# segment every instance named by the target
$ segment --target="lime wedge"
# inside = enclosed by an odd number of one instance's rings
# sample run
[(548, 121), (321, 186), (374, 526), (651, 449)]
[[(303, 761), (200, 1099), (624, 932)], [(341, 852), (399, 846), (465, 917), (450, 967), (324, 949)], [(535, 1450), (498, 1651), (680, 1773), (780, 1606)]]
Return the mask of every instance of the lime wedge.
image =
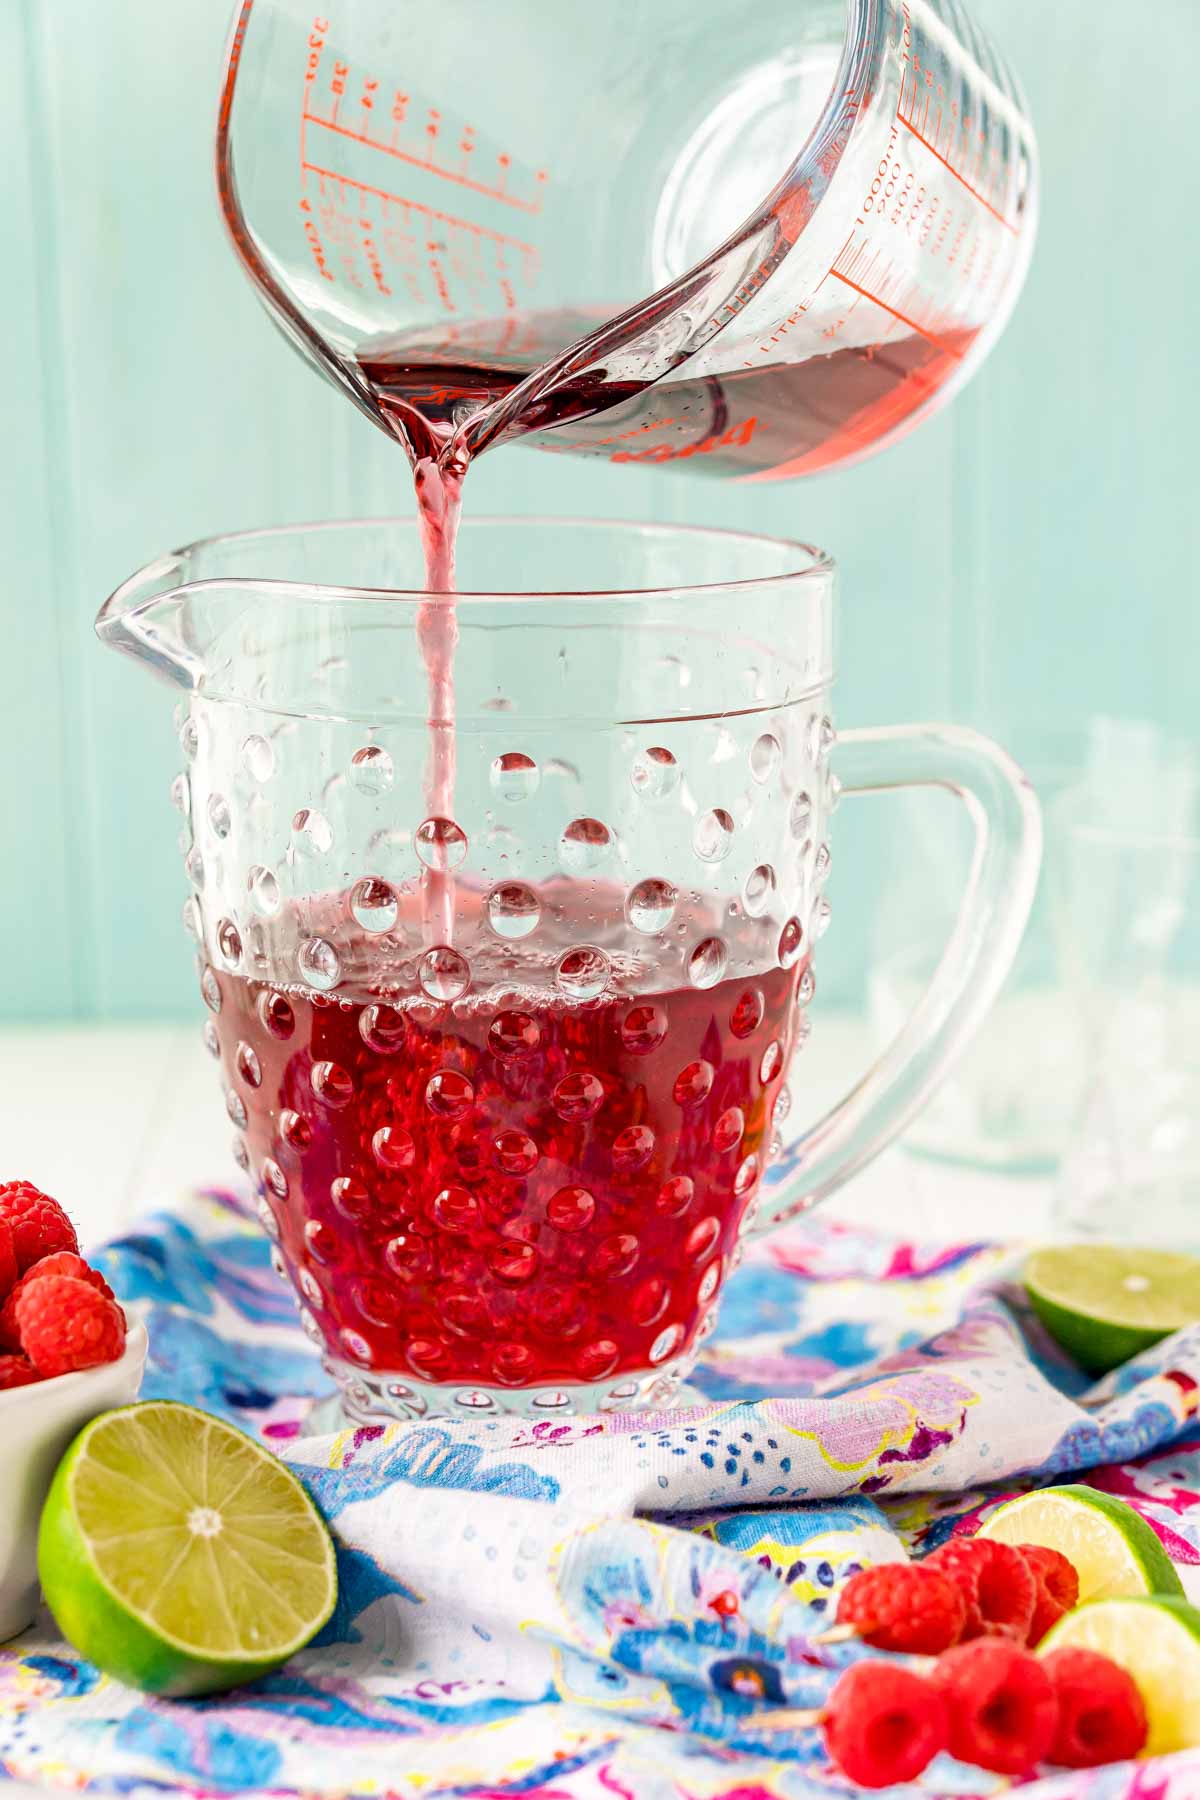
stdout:
[(303, 1646), (328, 1621), (336, 1601), (336, 1561), (329, 1532), (299, 1480), (266, 1449), (226, 1423), (178, 1402), (151, 1401), (99, 1415), (76, 1437), (57, 1469), (42, 1516), (38, 1550), (39, 1572), (46, 1601), (65, 1637), (104, 1672), (148, 1692), (178, 1697), (220, 1691), (270, 1671)]
[(1185, 1589), (1157, 1534), (1134, 1510), (1120, 1500), (1083, 1485), (1067, 1485), (1033, 1492), (1001, 1505), (979, 1529), (978, 1535), (1012, 1545), (1032, 1544), (1055, 1549), (1072, 1561), (1080, 1580), (1080, 1603), (1123, 1596), (1136, 1597), (1151, 1595), (1181, 1596)]
[(1102, 1375), (1185, 1325), (1200, 1320), (1200, 1259), (1186, 1255), (1149, 1249), (1077, 1244), (1041, 1249), (1029, 1257), (1022, 1276), (1031, 1303), (1053, 1338), (1087, 1371)]
[(1158, 1597), (1137, 1599), (1123, 1598), (1090, 1604), (1065, 1615), (1049, 1632), (1038, 1647), (1039, 1656), (1067, 1647), (1092, 1649), (1124, 1667), (1138, 1686), (1147, 1712), (1149, 1732), (1144, 1754), (1154, 1756), (1200, 1746), (1200, 1611), (1179, 1598)]

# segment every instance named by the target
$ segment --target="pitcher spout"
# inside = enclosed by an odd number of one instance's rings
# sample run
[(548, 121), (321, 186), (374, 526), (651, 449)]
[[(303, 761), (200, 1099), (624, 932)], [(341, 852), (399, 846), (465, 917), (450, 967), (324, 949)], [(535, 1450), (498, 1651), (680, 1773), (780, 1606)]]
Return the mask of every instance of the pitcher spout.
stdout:
[(189, 627), (188, 585), (185, 577), (184, 554), (176, 551), (153, 561), (121, 584), (107, 599), (96, 618), (94, 630), (102, 643), (142, 663), (167, 682), (188, 689), (201, 687), (205, 670), (205, 658)]

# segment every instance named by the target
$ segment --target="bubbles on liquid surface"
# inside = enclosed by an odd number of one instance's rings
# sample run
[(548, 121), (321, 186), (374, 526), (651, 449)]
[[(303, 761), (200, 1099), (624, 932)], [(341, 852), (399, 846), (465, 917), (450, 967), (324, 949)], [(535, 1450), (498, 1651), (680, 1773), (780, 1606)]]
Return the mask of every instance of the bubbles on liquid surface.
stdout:
[(301, 808), (294, 814), (292, 822), (292, 838), (296, 853), (303, 857), (313, 857), (325, 854), (331, 849), (333, 842), (333, 829), (325, 815), (313, 808)]
[(517, 1239), (501, 1241), (491, 1252), (488, 1259), (491, 1272), (502, 1282), (514, 1286), (523, 1285), (531, 1279), (537, 1271), (541, 1260), (538, 1250), (532, 1245)]
[(776, 885), (775, 869), (769, 864), (765, 863), (754, 868), (746, 878), (743, 888), (742, 898), (747, 915), (752, 918), (761, 917), (768, 909), (774, 896)]
[(687, 965), (688, 979), (695, 988), (704, 989), (714, 986), (721, 980), (725, 972), (728, 958), (727, 946), (720, 937), (713, 936), (703, 940), (694, 947), (688, 958)]
[(552, 1092), (551, 1103), (559, 1117), (565, 1122), (577, 1122), (591, 1119), (599, 1111), (604, 1099), (604, 1086), (596, 1075), (587, 1071), (575, 1071), (561, 1078)]
[(799, 958), (803, 939), (803, 933), (799, 920), (793, 915), (786, 922), (782, 929), (778, 945), (778, 956), (780, 964), (784, 969), (791, 968)]
[(717, 808), (704, 813), (697, 819), (693, 833), (693, 849), (700, 860), (710, 864), (722, 861), (727, 857), (732, 847), (735, 826), (731, 815), (724, 808)]
[(609, 851), (612, 839), (609, 829), (602, 821), (591, 817), (580, 817), (571, 821), (564, 830), (559, 843), (559, 858), (563, 867), (576, 874), (589, 872), (599, 866)]
[(679, 784), (680, 770), (676, 759), (670, 751), (660, 746), (651, 746), (637, 755), (632, 763), (630, 777), (632, 787), (639, 796), (651, 800), (660, 800), (669, 796)]
[(668, 1020), (666, 1010), (654, 1002), (645, 1002), (632, 1007), (621, 1022), (620, 1033), (623, 1046), (629, 1053), (637, 1055), (648, 1054), (659, 1046), (667, 1036)]
[(216, 935), (218, 947), (222, 957), (230, 967), (236, 967), (241, 961), (243, 950), (241, 935), (233, 920), (225, 918), (218, 923)]
[(678, 899), (678, 890), (668, 881), (655, 878), (646, 878), (631, 889), (626, 900), (626, 915), (631, 926), (644, 935), (658, 934), (669, 926), (674, 916)]
[(489, 923), (494, 933), (507, 940), (517, 940), (528, 936), (538, 925), (541, 915), (540, 903), (535, 892), (523, 883), (507, 882), (498, 885), (489, 894), (486, 905)]
[(256, 782), (264, 784), (273, 777), (276, 767), (275, 750), (269, 740), (256, 732), (244, 738), (241, 745), (242, 762), (247, 771)]
[(749, 758), (750, 771), (754, 780), (761, 784), (767, 783), (777, 771), (782, 758), (782, 748), (778, 739), (771, 733), (764, 733), (756, 739), (750, 749)]
[(415, 850), (421, 862), (428, 868), (437, 872), (449, 872), (459, 867), (467, 856), (468, 840), (462, 829), (455, 821), (442, 817), (429, 817), (418, 826), (413, 839)]
[(321, 991), (329, 991), (337, 985), (341, 977), (340, 960), (332, 944), (323, 938), (315, 936), (304, 940), (297, 953), (297, 965), (301, 978), (311, 986)]
[(293, 1008), (285, 995), (279, 992), (265, 991), (258, 998), (257, 1009), (263, 1026), (276, 1040), (285, 1041), (292, 1036), (295, 1028), (295, 1017)]
[(530, 799), (540, 785), (540, 773), (535, 760), (522, 752), (509, 752), (497, 756), (490, 765), (489, 779), (492, 790), (501, 801), (515, 803)]
[(381, 795), (391, 788), (394, 780), (394, 766), (392, 757), (387, 750), (377, 745), (366, 745), (355, 751), (351, 759), (349, 774), (351, 783), (357, 792), (369, 797)]
[(586, 1000), (599, 996), (607, 986), (611, 971), (609, 959), (604, 951), (594, 946), (578, 946), (562, 954), (556, 966), (555, 975), (556, 984), (562, 993), (573, 999)]
[(432, 947), (421, 958), (417, 967), (418, 981), (423, 991), (433, 1000), (444, 1003), (451, 1002), (461, 997), (467, 990), (471, 977), (470, 967), (465, 957), (450, 945)]
[(804, 838), (808, 830), (812, 816), (812, 804), (811, 797), (805, 790), (794, 795), (789, 812), (789, 828), (793, 837), (798, 841)]
[(261, 917), (273, 917), (280, 910), (281, 898), (278, 880), (272, 870), (264, 865), (256, 864), (251, 867), (247, 875), (247, 889), (252, 907)]
[(363, 930), (373, 933), (385, 933), (396, 925), (399, 915), (399, 901), (390, 884), (376, 876), (365, 876), (356, 882), (350, 893), (350, 910), (355, 920)]
[(331, 1183), (330, 1196), (334, 1205), (342, 1215), (356, 1222), (365, 1218), (370, 1208), (370, 1195), (362, 1182), (352, 1177), (338, 1177)]

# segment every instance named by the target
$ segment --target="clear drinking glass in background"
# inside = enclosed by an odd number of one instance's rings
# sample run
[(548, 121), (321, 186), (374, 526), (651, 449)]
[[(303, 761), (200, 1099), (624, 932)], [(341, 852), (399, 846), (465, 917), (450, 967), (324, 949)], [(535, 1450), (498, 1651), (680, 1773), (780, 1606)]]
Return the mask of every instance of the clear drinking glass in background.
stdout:
[(1056, 1199), (1057, 1221), (1072, 1233), (1177, 1249), (1200, 1250), (1200, 834), (1157, 835), (1079, 824), (1068, 832), (1062, 860), (1062, 887), (1055, 899), (1063, 965), (1084, 1040), (1083, 1091), (1076, 1131), (1062, 1165)]
[[(975, 1041), (903, 1137), (904, 1147), (916, 1156), (983, 1173), (1020, 1178), (1053, 1177), (1075, 1136), (1094, 1054), (1095, 1033), (1079, 1001), (1085, 985), (1076, 969), (1079, 935), (1095, 928), (1103, 902), (1080, 878), (1076, 831), (1104, 830), (1115, 819), (1139, 819), (1150, 833), (1187, 835), (1198, 782), (1197, 756), (1148, 721), (1099, 716), (1077, 733), (1057, 729), (1023, 733), (1020, 758), (1041, 801), (1046, 825), (1043, 870), (1027, 930), (1005, 988)], [(876, 954), (868, 980), (868, 1009), (877, 1043), (888, 1042), (936, 968), (946, 928), (970, 853), (969, 836), (955, 810), (932, 808), (924, 796), (905, 796), (899, 803), (888, 885), (877, 913)]]

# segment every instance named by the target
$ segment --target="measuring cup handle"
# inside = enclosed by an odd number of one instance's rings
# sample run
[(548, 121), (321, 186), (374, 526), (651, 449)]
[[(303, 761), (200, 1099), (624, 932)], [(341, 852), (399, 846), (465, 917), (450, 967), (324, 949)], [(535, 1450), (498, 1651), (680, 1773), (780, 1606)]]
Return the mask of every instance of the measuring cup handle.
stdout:
[(1041, 859), (1041, 814), (1035, 795), (1017, 765), (992, 741), (970, 730), (947, 726), (912, 725), (842, 733), (834, 751), (834, 766), (845, 794), (871, 794), (912, 787), (938, 787), (958, 795), (970, 814), (975, 834), (972, 866), (955, 926), (931, 983), (900, 1034), (844, 1099), (817, 1123), (786, 1146), (764, 1178), (754, 1231), (762, 1231), (809, 1208), (841, 1185), (870, 1160), (910, 1122), (970, 1040), (987, 1013), (1016, 956), (1035, 892)]

